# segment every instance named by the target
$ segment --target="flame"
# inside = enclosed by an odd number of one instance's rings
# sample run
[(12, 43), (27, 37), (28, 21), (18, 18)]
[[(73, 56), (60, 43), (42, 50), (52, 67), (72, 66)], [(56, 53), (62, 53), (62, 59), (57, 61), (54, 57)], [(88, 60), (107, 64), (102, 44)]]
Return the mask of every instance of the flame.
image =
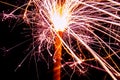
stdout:
[(51, 20), (54, 26), (54, 28), (58, 33), (58, 31), (62, 31), (62, 32), (67, 28), (68, 20), (68, 15), (69, 15), (68, 11), (65, 7), (64, 5), (62, 6), (58, 6), (55, 8), (54, 8), (52, 13), (50, 17), (51, 17)]

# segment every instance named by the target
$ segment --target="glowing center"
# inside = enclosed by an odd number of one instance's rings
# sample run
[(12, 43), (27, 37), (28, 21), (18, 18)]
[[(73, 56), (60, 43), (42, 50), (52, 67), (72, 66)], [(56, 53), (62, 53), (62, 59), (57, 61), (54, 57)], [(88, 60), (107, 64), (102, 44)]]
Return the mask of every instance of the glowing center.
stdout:
[(67, 14), (64, 10), (63, 12), (60, 8), (59, 12), (58, 10), (54, 11), (54, 12), (51, 16), (52, 22), (54, 25), (54, 29), (57, 31), (64, 31), (66, 29), (67, 25)]

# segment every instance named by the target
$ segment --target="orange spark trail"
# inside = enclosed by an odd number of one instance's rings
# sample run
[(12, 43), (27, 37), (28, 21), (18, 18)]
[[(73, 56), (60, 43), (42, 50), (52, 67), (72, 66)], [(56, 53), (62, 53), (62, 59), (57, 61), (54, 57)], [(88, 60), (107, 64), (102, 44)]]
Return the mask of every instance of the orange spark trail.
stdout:
[[(54, 67), (53, 72), (54, 70), (54, 75), (53, 76), (54, 80), (60, 80), (61, 76), (60, 78), (61, 72), (61, 67), (60, 69), (61, 65), (61, 61), (62, 49), (62, 43), (58, 36), (56, 36), (55, 41), (55, 53), (54, 57), (55, 61), (54, 63)], [(62, 36), (62, 31), (58, 31), (57, 33), (61, 38)]]

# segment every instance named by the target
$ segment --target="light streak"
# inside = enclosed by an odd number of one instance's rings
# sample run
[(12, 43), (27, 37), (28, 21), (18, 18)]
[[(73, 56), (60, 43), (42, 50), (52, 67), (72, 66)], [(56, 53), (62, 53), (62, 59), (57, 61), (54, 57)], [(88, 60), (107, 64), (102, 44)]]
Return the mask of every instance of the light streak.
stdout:
[[(67, 55), (70, 55), (72, 59), (71, 65), (68, 65), (69, 67), (74, 66), (78, 68), (79, 72), (84, 72), (84, 67), (82, 63), (87, 61), (91, 61), (89, 56), (92, 56), (92, 60), (96, 60), (103, 67), (101, 68), (94, 67), (101, 70), (105, 69), (104, 70), (112, 77), (113, 80), (117, 80), (116, 76), (120, 77), (120, 68), (116, 62), (114, 61), (112, 56), (114, 56), (118, 59), (120, 60), (119, 53), (117, 53), (120, 49), (120, 3), (116, 1), (110, 0), (58, 0), (29, 0), (24, 12), (23, 17), (23, 18), (27, 23), (32, 24), (34, 25), (33, 34), (35, 41), (33, 41), (39, 45), (38, 50), (38, 51), (40, 55), (44, 55), (44, 53), (42, 53), (43, 47), (43, 46), (47, 46), (47, 50), (49, 54), (49, 55), (53, 57), (54, 65), (54, 79), (56, 80), (60, 80), (61, 70), (64, 66), (63, 65), (67, 63), (69, 63), (69, 61), (62, 64), (61, 61), (63, 60), (62, 55), (66, 53), (62, 53), (62, 47), (67, 53)], [(4, 18), (12, 17), (15, 11), (19, 9), (23, 9), (22, 7), (26, 5), (26, 4), (20, 7), (19, 7), (13, 11), (9, 14), (4, 14), (5, 16)], [(54, 54), (50, 52), (51, 46), (52, 48), (54, 43), (55, 50)], [(88, 51), (89, 55), (87, 53), (81, 52), (82, 48), (84, 48)], [(111, 63), (107, 62), (106, 58), (105, 57), (109, 58)], [(77, 55), (81, 55), (85, 57), (84, 58), (79, 56)], [(34, 8), (31, 10), (28, 8), (30, 7)], [(97, 48), (92, 48), (97, 45)], [(79, 46), (81, 45), (85, 47), (83, 47)], [(58, 74), (56, 78), (56, 76), (57, 72)], [(103, 35), (103, 39), (102, 37), (101, 35)], [(100, 49), (97, 51), (95, 50)], [(22, 63), (24, 62), (23, 60)], [(92, 64), (91, 65), (93, 68)], [(115, 67), (112, 66), (114, 65)]]
[[(54, 60), (55, 60), (54, 63), (54, 71), (53, 69), (54, 73), (53, 74), (54, 76), (54, 78), (53, 76), (54, 80), (61, 80), (61, 65), (62, 51), (62, 43), (60, 39), (59, 38), (59, 37), (56, 37), (55, 40), (55, 47)], [(62, 33), (63, 32), (59, 31), (57, 32), (59, 36), (62, 37)]]

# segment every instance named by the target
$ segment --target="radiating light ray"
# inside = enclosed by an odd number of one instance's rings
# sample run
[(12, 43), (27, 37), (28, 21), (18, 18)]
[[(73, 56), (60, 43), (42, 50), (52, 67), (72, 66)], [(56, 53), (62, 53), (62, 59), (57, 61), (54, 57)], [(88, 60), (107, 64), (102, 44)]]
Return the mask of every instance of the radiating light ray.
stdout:
[(106, 0), (109, 1), (115, 4), (120, 5), (120, 3), (116, 1), (110, 0)]
[[(90, 31), (89, 29), (86, 29), (96, 36), (97, 39), (99, 39), (101, 42), (98, 43), (101, 43), (102, 42), (104, 44), (113, 52), (114, 55), (116, 55), (119, 59), (120, 57), (116, 53), (108, 44), (106, 44), (106, 42), (105, 42), (100, 38), (97, 35)], [(119, 76), (119, 73), (115, 70), (116, 73), (118, 73)], [(101, 46), (104, 46), (101, 44)], [(113, 63), (116, 65), (114, 62)], [(108, 53), (106, 52), (106, 53)], [(109, 64), (107, 63), (109, 65)], [(114, 70), (113, 68), (112, 68)], [(90, 25), (89, 25), (90, 26)], [(106, 50), (105, 51), (106, 51)], [(111, 59), (111, 58), (110, 58)], [(113, 60), (112, 60), (113, 61)]]
[(80, 4), (84, 4), (85, 5), (93, 8), (102, 12), (114, 17), (115, 18), (120, 19), (120, 17), (116, 15), (106, 11), (96, 7), (88, 4), (84, 2), (79, 1)]
[[(107, 67), (103, 61), (105, 61), (107, 64), (107, 62), (94, 51), (87, 45), (81, 40), (83, 39), (80, 39), (72, 30), (72, 33), (71, 33), (74, 37), (79, 38), (76, 40), (78, 40), (89, 50), (87, 51), (91, 51), (90, 52), (100, 63), (103, 67), (111, 76), (114, 80), (118, 80), (117, 79), (113, 74)], [(115, 72), (117, 72), (116, 69)], [(120, 75), (119, 72), (118, 75)], [(110, 67), (111, 69), (111, 66)], [(114, 70), (114, 69), (113, 68), (113, 70)]]
[(107, 44), (105, 43), (107, 42), (105, 42), (100, 38), (88, 29), (86, 29), (95, 35), (96, 38), (97, 36), (97, 40), (98, 39), (106, 45), (116, 56), (120, 59), (120, 58), (112, 48), (111, 50), (111, 47)]

